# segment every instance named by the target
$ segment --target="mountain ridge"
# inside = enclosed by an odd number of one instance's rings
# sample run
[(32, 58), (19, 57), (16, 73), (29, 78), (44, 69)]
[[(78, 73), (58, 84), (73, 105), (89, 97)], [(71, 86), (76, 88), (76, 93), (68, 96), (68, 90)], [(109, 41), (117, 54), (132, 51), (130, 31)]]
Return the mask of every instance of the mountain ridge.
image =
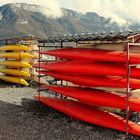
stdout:
[[(79, 12), (68, 9), (62, 8), (61, 10), (63, 15), (59, 17), (55, 17), (51, 16), (50, 11), (51, 10), (37, 5), (33, 5), (22, 3), (16, 3), (14, 4), (7, 4), (0, 7), (0, 30), (1, 32), (0, 37), (1, 39), (21, 36), (26, 36), (31, 35), (39, 37), (44, 39), (44, 38), (52, 36), (58, 36), (70, 34), (77, 34), (82, 33), (97, 32), (106, 31), (108, 32), (113, 30), (114, 31), (132, 29), (136, 29), (140, 28), (139, 24), (128, 26), (129, 25), (121, 26), (116, 22), (112, 22), (110, 18), (106, 18), (101, 16), (96, 13), (92, 12), (88, 12), (85, 14), (83, 14)], [(49, 14), (48, 16), (46, 15)]]

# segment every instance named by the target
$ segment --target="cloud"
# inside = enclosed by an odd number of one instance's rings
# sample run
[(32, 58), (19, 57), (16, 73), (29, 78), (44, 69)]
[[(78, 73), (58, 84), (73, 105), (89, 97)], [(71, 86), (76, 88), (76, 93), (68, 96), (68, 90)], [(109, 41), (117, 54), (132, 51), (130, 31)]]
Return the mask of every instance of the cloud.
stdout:
[(138, 0), (104, 0), (104, 4), (103, 2), (100, 6), (101, 7), (105, 10), (101, 11), (98, 12), (104, 16), (109, 17), (110, 17), (115, 21), (117, 21), (119, 23), (140, 23), (140, 17), (138, 12), (136, 12), (140, 10), (139, 9), (140, 1)]
[(38, 10), (42, 12), (48, 16), (57, 17), (63, 16), (62, 15), (62, 13), (60, 5), (58, 1), (59, 0), (2, 0), (0, 1), (0, 5), (1, 5), (9, 3), (25, 3), (39, 5), (45, 7), (41, 9), (42, 8), (38, 9)]
[(46, 9), (42, 9), (44, 13), (45, 13), (50, 16), (57, 17), (63, 16), (62, 15), (61, 7), (64, 7), (78, 11), (80, 11), (83, 13), (89, 12), (93, 12), (97, 13), (102, 16), (113, 19), (111, 20), (117, 22), (121, 25), (123, 24), (140, 23), (139, 9), (140, 1), (140, 0), (72, 0), (74, 1), (70, 0), (0, 0), (0, 4), (3, 4), (17, 2), (21, 2), (25, 3), (34, 4), (40, 5), (44, 7), (48, 7)]
[[(140, 0), (75, 0), (71, 2), (70, 1), (72, 0), (65, 0), (60, 0), (62, 4), (63, 2), (64, 1), (67, 8), (71, 8), (71, 9), (80, 11), (84, 13), (89, 12), (95, 12), (102, 16), (109, 17), (107, 18), (112, 18), (112, 21), (115, 21), (119, 23), (119, 24), (134, 23), (140, 23), (139, 9), (140, 1)], [(68, 4), (66, 4), (67, 1)]]

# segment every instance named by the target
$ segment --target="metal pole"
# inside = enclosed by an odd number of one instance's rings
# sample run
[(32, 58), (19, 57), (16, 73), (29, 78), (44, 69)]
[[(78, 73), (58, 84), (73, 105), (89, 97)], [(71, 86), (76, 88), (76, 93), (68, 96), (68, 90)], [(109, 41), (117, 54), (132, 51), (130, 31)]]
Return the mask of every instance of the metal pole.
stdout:
[[(61, 42), (61, 48), (63, 48), (63, 42)], [(63, 85), (63, 80), (61, 80), (61, 85)], [(63, 95), (61, 94), (60, 98), (63, 98)]]
[[(40, 55), (41, 51), (41, 47), (39, 45), (39, 71), (38, 84), (38, 98), (40, 101), (40, 90), (41, 88), (40, 77), (41, 79), (40, 74), (40, 63), (41, 53)], [(44, 47), (44, 42), (43, 45)]]
[[(19, 47), (18, 53), (19, 55), (19, 65), (20, 66), (21, 57), (20, 56), (21, 53), (20, 46)], [(19, 80), (18, 87), (20, 87), (20, 84), (21, 76), (19, 76)], [(18, 66), (19, 75), (20, 73), (20, 67), (19, 67)], [(19, 41), (18, 44), (19, 46), (20, 45)]]
[(129, 121), (130, 109), (129, 104), (130, 90), (130, 82), (129, 84), (130, 76), (131, 69), (130, 64), (130, 56), (129, 55), (130, 51), (129, 48), (130, 50), (129, 46), (129, 42), (127, 45), (127, 64), (126, 62), (127, 66), (126, 65), (127, 69), (127, 79), (126, 84), (127, 82), (126, 88), (127, 86), (126, 91), (126, 132), (125, 139), (127, 140), (128, 139), (129, 131)]
[[(31, 40), (29, 40), (29, 46), (28, 46), (31, 49), (30, 53), (31, 53), (32, 56), (34, 51), (33, 50), (34, 50), (34, 47), (33, 48), (30, 47), (32, 46), (32, 41)], [(33, 69), (29, 69), (31, 75), (30, 75), (30, 80), (32, 80), (34, 75), (34, 68)], [(35, 60), (31, 59), (29, 62), (30, 62), (30, 64), (33, 64), (33, 62)], [(32, 49), (33, 49), (33, 50)]]

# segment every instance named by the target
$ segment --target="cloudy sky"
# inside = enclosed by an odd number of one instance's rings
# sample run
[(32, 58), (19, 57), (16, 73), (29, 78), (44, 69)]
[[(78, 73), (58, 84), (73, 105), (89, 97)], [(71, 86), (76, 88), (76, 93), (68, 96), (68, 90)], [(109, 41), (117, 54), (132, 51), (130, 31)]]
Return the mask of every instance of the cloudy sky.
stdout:
[(2, 5), (7, 3), (16, 2), (24, 2), (34, 4), (42, 5), (50, 8), (51, 10), (52, 8), (52, 12), (58, 13), (59, 12), (60, 14), (60, 7), (63, 7), (79, 11), (84, 13), (89, 12), (95, 12), (102, 16), (108, 17), (112, 18), (113, 21), (116, 21), (121, 24), (125, 24), (127, 22), (133, 23), (132, 22), (136, 23), (140, 23), (139, 9), (140, 1), (140, 0), (72, 0), (74, 1), (70, 0), (0, 0), (0, 4)]

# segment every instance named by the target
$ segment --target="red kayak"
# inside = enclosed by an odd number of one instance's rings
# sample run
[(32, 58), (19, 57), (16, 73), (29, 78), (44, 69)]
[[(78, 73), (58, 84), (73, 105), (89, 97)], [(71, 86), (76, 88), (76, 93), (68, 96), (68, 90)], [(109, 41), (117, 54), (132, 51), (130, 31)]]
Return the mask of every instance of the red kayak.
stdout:
[[(48, 89), (60, 94), (70, 97), (74, 98), (86, 104), (94, 105), (99, 106), (113, 107), (114, 108), (126, 109), (126, 98), (124, 95), (123, 97), (119, 95), (118, 95), (103, 91), (104, 90), (99, 90), (84, 88), (77, 87), (61, 86), (43, 85), (44, 90), (45, 89)], [(130, 110), (137, 112), (140, 112), (140, 99), (136, 98), (130, 98), (129, 100), (129, 104)]]
[[(45, 54), (58, 57), (65, 59), (74, 60), (90, 61), (94, 61), (111, 62), (119, 62), (126, 63), (127, 53), (122, 51), (118, 51), (104, 50), (96, 49), (80, 48), (66, 48), (64, 49), (60, 49), (50, 50), (45, 52), (41, 52), (41, 54)], [(130, 63), (135, 64), (140, 64), (140, 54), (132, 53), (130, 53)]]
[[(39, 66), (44, 69), (47, 70), (55, 71), (60, 72), (73, 74), (86, 75), (102, 75), (119, 76), (126, 77), (127, 75), (127, 69), (125, 65), (121, 65), (117, 64), (114, 65), (102, 63), (89, 62), (83, 63), (84, 62), (68, 61), (55, 61), (57, 62), (40, 63), (40, 66), (39, 64), (35, 64), (34, 67), (39, 68)], [(130, 76), (134, 78), (140, 78), (140, 69), (136, 68), (132, 68), (131, 70), (131, 74)]]
[[(107, 87), (122, 88), (126, 88), (127, 84), (127, 80), (126, 78), (118, 77), (113, 77), (97, 76), (83, 76), (83, 75), (81, 76), (67, 75), (60, 73), (54, 72), (40, 71), (40, 74), (43, 74), (48, 75), (57, 79), (68, 81), (73, 83), (77, 85), (89, 87)], [(136, 89), (140, 88), (140, 80), (136, 79), (132, 79), (132, 77), (129, 82), (130, 84), (130, 88)]]
[[(39, 100), (46, 105), (57, 110), (73, 118), (93, 124), (109, 128), (117, 130), (124, 132), (125, 132), (126, 126), (126, 120), (123, 118), (119, 116), (112, 113), (109, 113), (102, 110), (100, 110), (92, 106), (86, 105), (75, 101), (69, 100), (64, 100), (56, 98), (40, 97), (36, 96), (35, 98)], [(128, 125), (129, 129), (129, 133), (140, 136), (140, 126), (130, 121), (129, 121)]]

